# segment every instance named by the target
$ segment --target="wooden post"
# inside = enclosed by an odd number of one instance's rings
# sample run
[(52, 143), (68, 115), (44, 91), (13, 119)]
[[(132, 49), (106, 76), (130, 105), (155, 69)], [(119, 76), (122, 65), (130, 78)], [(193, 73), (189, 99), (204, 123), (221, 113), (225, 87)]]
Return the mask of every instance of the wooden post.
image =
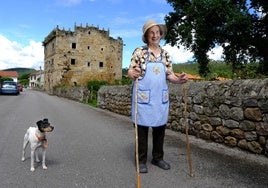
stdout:
[(137, 183), (136, 187), (139, 188), (140, 188), (140, 181), (139, 164), (139, 158), (138, 137), (138, 130), (137, 121), (138, 105), (138, 77), (135, 81), (135, 148), (136, 164), (136, 178), (137, 182), (135, 183)]
[(188, 161), (190, 176), (193, 177), (192, 162), (190, 150), (189, 136), (188, 133), (189, 126), (188, 126), (187, 109), (187, 87), (186, 82), (184, 85), (183, 83), (184, 99), (184, 122), (185, 126), (186, 140), (187, 153)]

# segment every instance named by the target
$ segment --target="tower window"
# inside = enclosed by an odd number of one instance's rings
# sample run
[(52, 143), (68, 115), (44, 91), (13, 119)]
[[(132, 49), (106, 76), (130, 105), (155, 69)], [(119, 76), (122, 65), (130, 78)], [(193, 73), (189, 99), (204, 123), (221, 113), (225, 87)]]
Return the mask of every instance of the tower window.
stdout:
[(99, 62), (99, 66), (101, 69), (104, 65), (103, 64), (103, 62)]
[(71, 65), (75, 65), (75, 59), (71, 59)]
[(72, 49), (76, 49), (76, 43), (72, 43)]

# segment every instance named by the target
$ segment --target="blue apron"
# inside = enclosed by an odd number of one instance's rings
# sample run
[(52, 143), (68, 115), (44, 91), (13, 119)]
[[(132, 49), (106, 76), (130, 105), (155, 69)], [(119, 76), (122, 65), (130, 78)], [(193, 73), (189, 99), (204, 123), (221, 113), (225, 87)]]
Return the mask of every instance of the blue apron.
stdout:
[[(137, 124), (142, 126), (151, 127), (156, 127), (165, 125), (167, 123), (169, 110), (169, 95), (168, 86), (166, 80), (166, 74), (165, 67), (162, 62), (152, 62), (146, 61), (146, 69), (144, 77), (138, 81), (137, 102)], [(135, 104), (136, 86), (135, 81), (132, 88), (132, 120), (135, 124)]]

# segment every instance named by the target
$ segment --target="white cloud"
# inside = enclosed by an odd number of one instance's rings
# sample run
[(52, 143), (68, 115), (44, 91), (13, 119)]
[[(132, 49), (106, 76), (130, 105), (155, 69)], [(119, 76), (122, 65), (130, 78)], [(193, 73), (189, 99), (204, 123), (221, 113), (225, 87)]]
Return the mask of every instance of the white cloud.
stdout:
[(0, 33), (0, 54), (1, 52), (0, 61), (0, 70), (10, 68), (15, 68), (19, 67), (28, 68), (32, 68), (39, 69), (41, 65), (42, 68), (43, 67), (44, 55), (44, 50), (41, 42), (36, 42), (32, 40), (30, 41), (28, 46), (23, 46), (17, 42), (11, 41), (2, 35)]
[[(29, 68), (39, 69), (41, 65), (43, 70), (44, 60), (44, 49), (41, 42), (29, 41), (29, 45), (25, 46), (15, 41), (11, 41), (2, 35), (0, 33), (0, 70), (10, 68), (14, 68), (18, 67)], [(193, 53), (187, 50), (182, 46), (179, 48), (168, 45), (164, 45), (163, 48), (169, 52), (172, 58), (172, 61), (174, 64), (179, 63), (185, 63), (188, 61), (193, 60)], [(215, 60), (222, 60), (222, 47), (218, 46), (211, 50), (208, 54), (209, 58)], [(113, 35), (119, 36), (123, 35), (125, 37), (132, 35), (138, 35), (138, 32), (133, 30), (134, 31), (116, 31), (120, 33), (114, 33)], [(131, 52), (124, 51), (125, 55), (131, 57)], [(122, 67), (128, 67), (128, 62)], [(131, 58), (126, 58), (129, 59)]]
[(71, 6), (75, 6), (81, 3), (83, 1), (81, 0), (57, 0), (56, 2), (58, 5), (70, 7)]
[[(174, 46), (173, 48), (171, 45), (166, 45), (162, 47), (169, 52), (172, 58), (172, 62), (176, 64), (177, 63), (185, 63), (194, 59), (194, 54), (188, 50), (187, 50), (182, 46), (180, 46), (180, 48)], [(224, 49), (220, 46), (217, 46), (207, 53), (208, 57), (209, 55), (209, 59), (216, 60), (223, 60), (222, 56), (223, 50)]]
[(172, 61), (174, 64), (179, 63), (185, 63), (190, 60), (192, 60), (193, 56), (193, 53), (187, 50), (182, 46), (179, 47), (181, 48), (175, 47), (171, 47), (173, 46), (166, 44), (168, 45), (163, 46), (164, 49), (169, 52), (170, 55), (172, 59)]
[(212, 49), (212, 50), (207, 53), (207, 55), (208, 55), (210, 59), (215, 60), (223, 60), (222, 56), (223, 52), (223, 48), (220, 46), (216, 46), (216, 47)]
[(113, 31), (110, 35), (114, 38), (116, 38), (120, 36), (122, 38), (129, 38), (134, 37), (138, 37), (142, 38), (140, 36), (141, 34), (142, 33), (136, 30), (134, 30), (128, 29), (130, 30), (125, 29), (127, 30), (113, 30)]

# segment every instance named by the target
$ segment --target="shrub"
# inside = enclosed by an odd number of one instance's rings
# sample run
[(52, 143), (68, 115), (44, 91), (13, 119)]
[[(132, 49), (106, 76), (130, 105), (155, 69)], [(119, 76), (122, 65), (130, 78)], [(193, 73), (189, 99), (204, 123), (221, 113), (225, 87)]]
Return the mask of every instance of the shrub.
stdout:
[(90, 92), (89, 98), (88, 99), (88, 103), (92, 106), (96, 107), (97, 105), (97, 99), (98, 91), (100, 88), (102, 86), (107, 84), (107, 82), (102, 80), (91, 80), (93, 81), (89, 81), (87, 84), (87, 87)]

